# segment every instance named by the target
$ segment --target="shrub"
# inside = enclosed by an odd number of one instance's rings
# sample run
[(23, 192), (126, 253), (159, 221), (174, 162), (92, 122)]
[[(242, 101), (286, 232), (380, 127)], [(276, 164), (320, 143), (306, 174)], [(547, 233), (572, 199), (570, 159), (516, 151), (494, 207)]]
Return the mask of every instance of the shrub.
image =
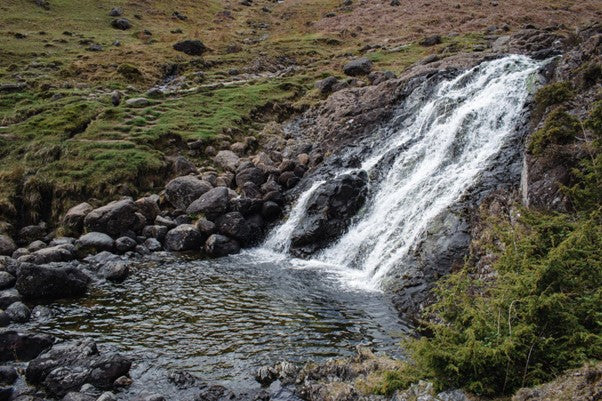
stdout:
[(566, 82), (555, 82), (540, 88), (535, 95), (536, 112), (543, 114), (548, 107), (555, 105), (561, 104), (573, 98), (574, 96), (570, 83)]
[(566, 144), (573, 141), (581, 129), (581, 124), (579, 120), (562, 109), (559, 108), (551, 112), (547, 117), (542, 128), (536, 131), (531, 137), (529, 145), (529, 151), (533, 154), (541, 154), (549, 144)]

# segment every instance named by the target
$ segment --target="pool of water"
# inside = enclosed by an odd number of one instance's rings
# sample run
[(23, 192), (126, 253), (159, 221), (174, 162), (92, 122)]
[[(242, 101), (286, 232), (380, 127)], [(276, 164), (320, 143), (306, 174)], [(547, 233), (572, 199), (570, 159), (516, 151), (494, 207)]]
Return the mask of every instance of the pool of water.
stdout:
[(345, 276), (334, 270), (259, 251), (249, 251), (242, 254), (214, 260), (197, 260), (161, 253), (140, 261), (131, 261), (129, 277), (123, 283), (95, 282), (86, 298), (62, 301), (47, 305), (53, 312), (53, 319), (29, 323), (28, 328), (67, 339), (90, 336), (101, 345), (130, 355), (135, 361), (131, 372), (135, 382), (129, 392), (136, 393), (143, 389), (163, 393), (175, 391), (166, 379), (168, 371), (185, 370), (200, 378), (202, 382), (223, 384), (238, 391), (259, 387), (252, 377), (259, 366), (285, 360), (302, 362), (352, 354), (356, 344), (365, 344), (379, 351), (398, 352), (399, 339), (407, 329), (385, 296), (379, 292), (359, 290), (347, 286)]

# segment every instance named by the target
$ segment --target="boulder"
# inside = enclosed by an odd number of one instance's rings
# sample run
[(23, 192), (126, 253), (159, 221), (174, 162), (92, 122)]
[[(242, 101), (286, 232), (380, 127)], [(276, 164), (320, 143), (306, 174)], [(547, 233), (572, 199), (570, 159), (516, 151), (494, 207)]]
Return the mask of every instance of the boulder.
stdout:
[(22, 333), (14, 331), (5, 331), (0, 333), (0, 362), (13, 361), (28, 361), (36, 357), (45, 350), (50, 348), (54, 342), (54, 337), (44, 334)]
[(137, 242), (133, 239), (129, 237), (126, 236), (118, 238), (115, 242), (115, 248), (119, 253), (123, 253), (134, 250), (137, 245)]
[(69, 392), (63, 397), (61, 401), (96, 401), (96, 397), (90, 395), (85, 393), (79, 392)]
[(91, 232), (82, 236), (76, 241), (75, 245), (79, 253), (95, 253), (99, 252), (104, 251), (112, 252), (114, 248), (114, 242), (112, 238), (108, 235), (103, 233), (97, 232)]
[(16, 288), (23, 298), (28, 299), (53, 299), (75, 297), (80, 296), (85, 294), (89, 280), (88, 276), (80, 270), (74, 267), (57, 267), (41, 266), (29, 264), (22, 264), (19, 269), (16, 284)]
[(144, 246), (151, 252), (156, 252), (162, 250), (162, 247), (161, 242), (154, 238), (149, 238), (144, 242)]
[(235, 179), (236, 183), (239, 188), (243, 188), (245, 183), (250, 182), (254, 184), (259, 187), (264, 183), (266, 178), (264, 172), (260, 169), (253, 166), (245, 169), (237, 173)]
[(169, 230), (169, 228), (165, 226), (161, 225), (153, 225), (149, 226), (146, 226), (143, 230), (142, 235), (147, 238), (151, 239), (155, 239), (161, 242), (164, 240), (166, 235)]
[(131, 23), (128, 19), (124, 18), (118, 18), (113, 20), (112, 19), (111, 25), (113, 28), (121, 30), (127, 30), (131, 28), (132, 27)]
[(12, 287), (15, 284), (16, 280), (15, 276), (5, 271), (0, 271), (0, 290), (1, 290)]
[(40, 225), (32, 225), (24, 227), (20, 229), (17, 238), (17, 243), (22, 245), (26, 245), (38, 240), (42, 240), (46, 235), (46, 228), (44, 223)]
[(7, 308), (6, 308), (5, 312), (9, 317), (13, 321), (19, 323), (24, 323), (29, 321), (31, 315), (31, 311), (26, 305), (21, 302), (16, 302), (12, 304)]
[(211, 218), (224, 213), (228, 211), (229, 205), (229, 192), (227, 188), (223, 187), (218, 187), (210, 190), (202, 195), (196, 200), (190, 204), (186, 210), (188, 214), (204, 213), (208, 218)]
[(19, 377), (15, 368), (11, 366), (0, 366), (0, 384), (9, 385), (13, 384), (17, 379)]
[(315, 86), (319, 90), (321, 94), (325, 95), (328, 94), (332, 92), (334, 87), (338, 84), (338, 80), (337, 78), (333, 76), (329, 76), (329, 77), (323, 79), (317, 82)]
[(193, 173), (197, 173), (197, 167), (191, 162), (183, 156), (178, 156), (173, 160), (172, 169), (173, 174), (177, 176), (182, 176), (187, 175)]
[(142, 97), (138, 97), (136, 98), (131, 98), (126, 100), (125, 104), (130, 107), (135, 108), (143, 108), (149, 106), (152, 102), (146, 98)]
[(163, 216), (157, 216), (155, 220), (155, 225), (164, 226), (170, 229), (174, 228), (178, 225), (171, 218)]
[(138, 210), (145, 218), (148, 223), (154, 222), (155, 218), (159, 215), (160, 209), (158, 204), (159, 198), (157, 195), (152, 195), (138, 199), (135, 203)]
[(305, 217), (300, 221), (293, 231), (291, 241), (291, 253), (296, 256), (307, 256), (318, 250), (323, 248), (343, 234), (348, 227), (351, 218), (358, 212), (365, 202), (368, 190), (368, 181), (367, 172), (361, 171), (342, 175), (320, 186), (312, 195), (308, 201)]
[(369, 59), (365, 58), (361, 58), (350, 61), (346, 64), (343, 69), (345, 74), (349, 76), (358, 76), (367, 75), (371, 72), (372, 68), (372, 63)]
[(173, 229), (168, 232), (165, 239), (165, 249), (173, 251), (180, 251), (199, 250), (203, 241), (203, 236), (194, 225), (184, 224)]
[(28, 251), (33, 252), (35, 252), (39, 250), (47, 247), (47, 244), (44, 242), (40, 240), (36, 240), (28, 245), (27, 247)]
[(240, 246), (237, 241), (229, 238), (223, 235), (217, 234), (212, 234), (207, 240), (205, 244), (205, 252), (209, 255), (215, 257), (220, 257), (225, 256), (231, 254), (237, 254), (240, 250)]
[(102, 207), (93, 210), (85, 217), (84, 222), (85, 227), (90, 231), (94, 231), (108, 234), (112, 236), (119, 236), (129, 231), (133, 231), (137, 232), (143, 228), (139, 226), (140, 222), (139, 218), (136, 214), (138, 210), (134, 201), (130, 198), (126, 198), (118, 201), (114, 201)]
[(223, 150), (218, 152), (214, 159), (215, 163), (220, 167), (225, 170), (235, 173), (240, 162), (240, 158), (233, 152), (229, 150)]
[(182, 52), (188, 55), (195, 56), (201, 56), (207, 49), (205, 45), (199, 40), (185, 40), (177, 42), (173, 46), (174, 50)]
[(14, 241), (9, 236), (5, 235), (0, 235), (0, 255), (5, 255), (10, 256), (17, 248), (17, 247)]
[(122, 376), (127, 375), (131, 366), (131, 360), (119, 354), (101, 354), (96, 345), (91, 339), (85, 339), (80, 341), (63, 343), (54, 345), (50, 350), (40, 355), (28, 364), (25, 375), (28, 382), (37, 385), (41, 385), (51, 396), (60, 397), (71, 391), (79, 390), (83, 384), (88, 383), (99, 389), (111, 389), (114, 385), (115, 380)]
[(240, 212), (235, 211), (224, 214), (215, 220), (217, 231), (221, 234), (235, 239), (241, 243), (246, 245), (252, 243), (252, 234), (249, 226), (244, 217)]
[(196, 225), (198, 230), (202, 233), (208, 236), (214, 233), (216, 227), (215, 223), (207, 219), (203, 218), (202, 218), (197, 221)]
[(111, 262), (103, 265), (99, 270), (98, 275), (110, 281), (119, 282), (123, 281), (129, 273), (129, 267), (127, 263), (121, 262)]
[(281, 214), (281, 209), (279, 205), (275, 202), (271, 201), (268, 201), (263, 203), (261, 214), (263, 218), (264, 218), (268, 221), (273, 221), (277, 219)]
[(56, 262), (66, 262), (75, 259), (75, 246), (68, 244), (64, 245), (59, 245), (52, 247), (41, 249), (30, 254), (19, 257), (18, 261), (23, 263), (44, 264)]
[(186, 210), (191, 203), (212, 189), (212, 185), (193, 176), (183, 176), (172, 180), (165, 186), (165, 195), (168, 201), (177, 209)]
[(11, 324), (11, 320), (9, 316), (6, 312), (1, 309), (0, 310), (0, 328), (3, 327), (9, 326)]
[(4, 309), (11, 305), (13, 303), (19, 301), (21, 301), (22, 298), (18, 291), (14, 288), (10, 288), (12, 289), (4, 290), (0, 291), (0, 309)]

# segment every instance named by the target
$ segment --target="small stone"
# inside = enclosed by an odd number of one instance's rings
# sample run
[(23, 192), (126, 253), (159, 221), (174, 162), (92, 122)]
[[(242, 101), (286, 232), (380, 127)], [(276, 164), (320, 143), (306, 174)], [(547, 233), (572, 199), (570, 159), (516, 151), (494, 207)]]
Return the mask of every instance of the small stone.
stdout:
[(123, 30), (127, 30), (131, 28), (132, 27), (131, 23), (128, 19), (124, 18), (116, 18), (118, 19), (114, 19), (111, 23), (111, 26), (116, 29)]
[(19, 323), (24, 323), (29, 321), (31, 315), (31, 311), (26, 305), (21, 302), (16, 302), (12, 304), (7, 308), (6, 308), (5, 312), (9, 317), (13, 321)]

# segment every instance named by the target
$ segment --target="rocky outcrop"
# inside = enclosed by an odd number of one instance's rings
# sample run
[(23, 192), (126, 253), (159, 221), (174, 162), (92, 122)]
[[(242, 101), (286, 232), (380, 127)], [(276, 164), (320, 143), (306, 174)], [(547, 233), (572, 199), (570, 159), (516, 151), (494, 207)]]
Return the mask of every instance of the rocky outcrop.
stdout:
[(313, 194), (308, 202), (305, 217), (295, 229), (292, 235), (291, 244), (291, 251), (294, 255), (303, 256), (309, 255), (331, 243), (345, 231), (349, 224), (351, 219), (363, 205), (368, 193), (368, 176), (364, 170), (342, 175), (325, 183)]
[(40, 355), (29, 363), (26, 370), (26, 378), (29, 383), (41, 385), (49, 395), (61, 397), (69, 392), (80, 389), (82, 385), (88, 383), (100, 389), (112, 389), (117, 379), (128, 374), (132, 362), (127, 358), (119, 354), (101, 354), (93, 340), (86, 339), (81, 341), (56, 344), (48, 351)]
[(42, 266), (27, 264), (22, 264), (19, 268), (18, 276), (16, 284), (16, 288), (25, 299), (53, 299), (75, 297), (80, 296), (85, 294), (89, 280), (87, 275), (75, 267), (56, 267)]

